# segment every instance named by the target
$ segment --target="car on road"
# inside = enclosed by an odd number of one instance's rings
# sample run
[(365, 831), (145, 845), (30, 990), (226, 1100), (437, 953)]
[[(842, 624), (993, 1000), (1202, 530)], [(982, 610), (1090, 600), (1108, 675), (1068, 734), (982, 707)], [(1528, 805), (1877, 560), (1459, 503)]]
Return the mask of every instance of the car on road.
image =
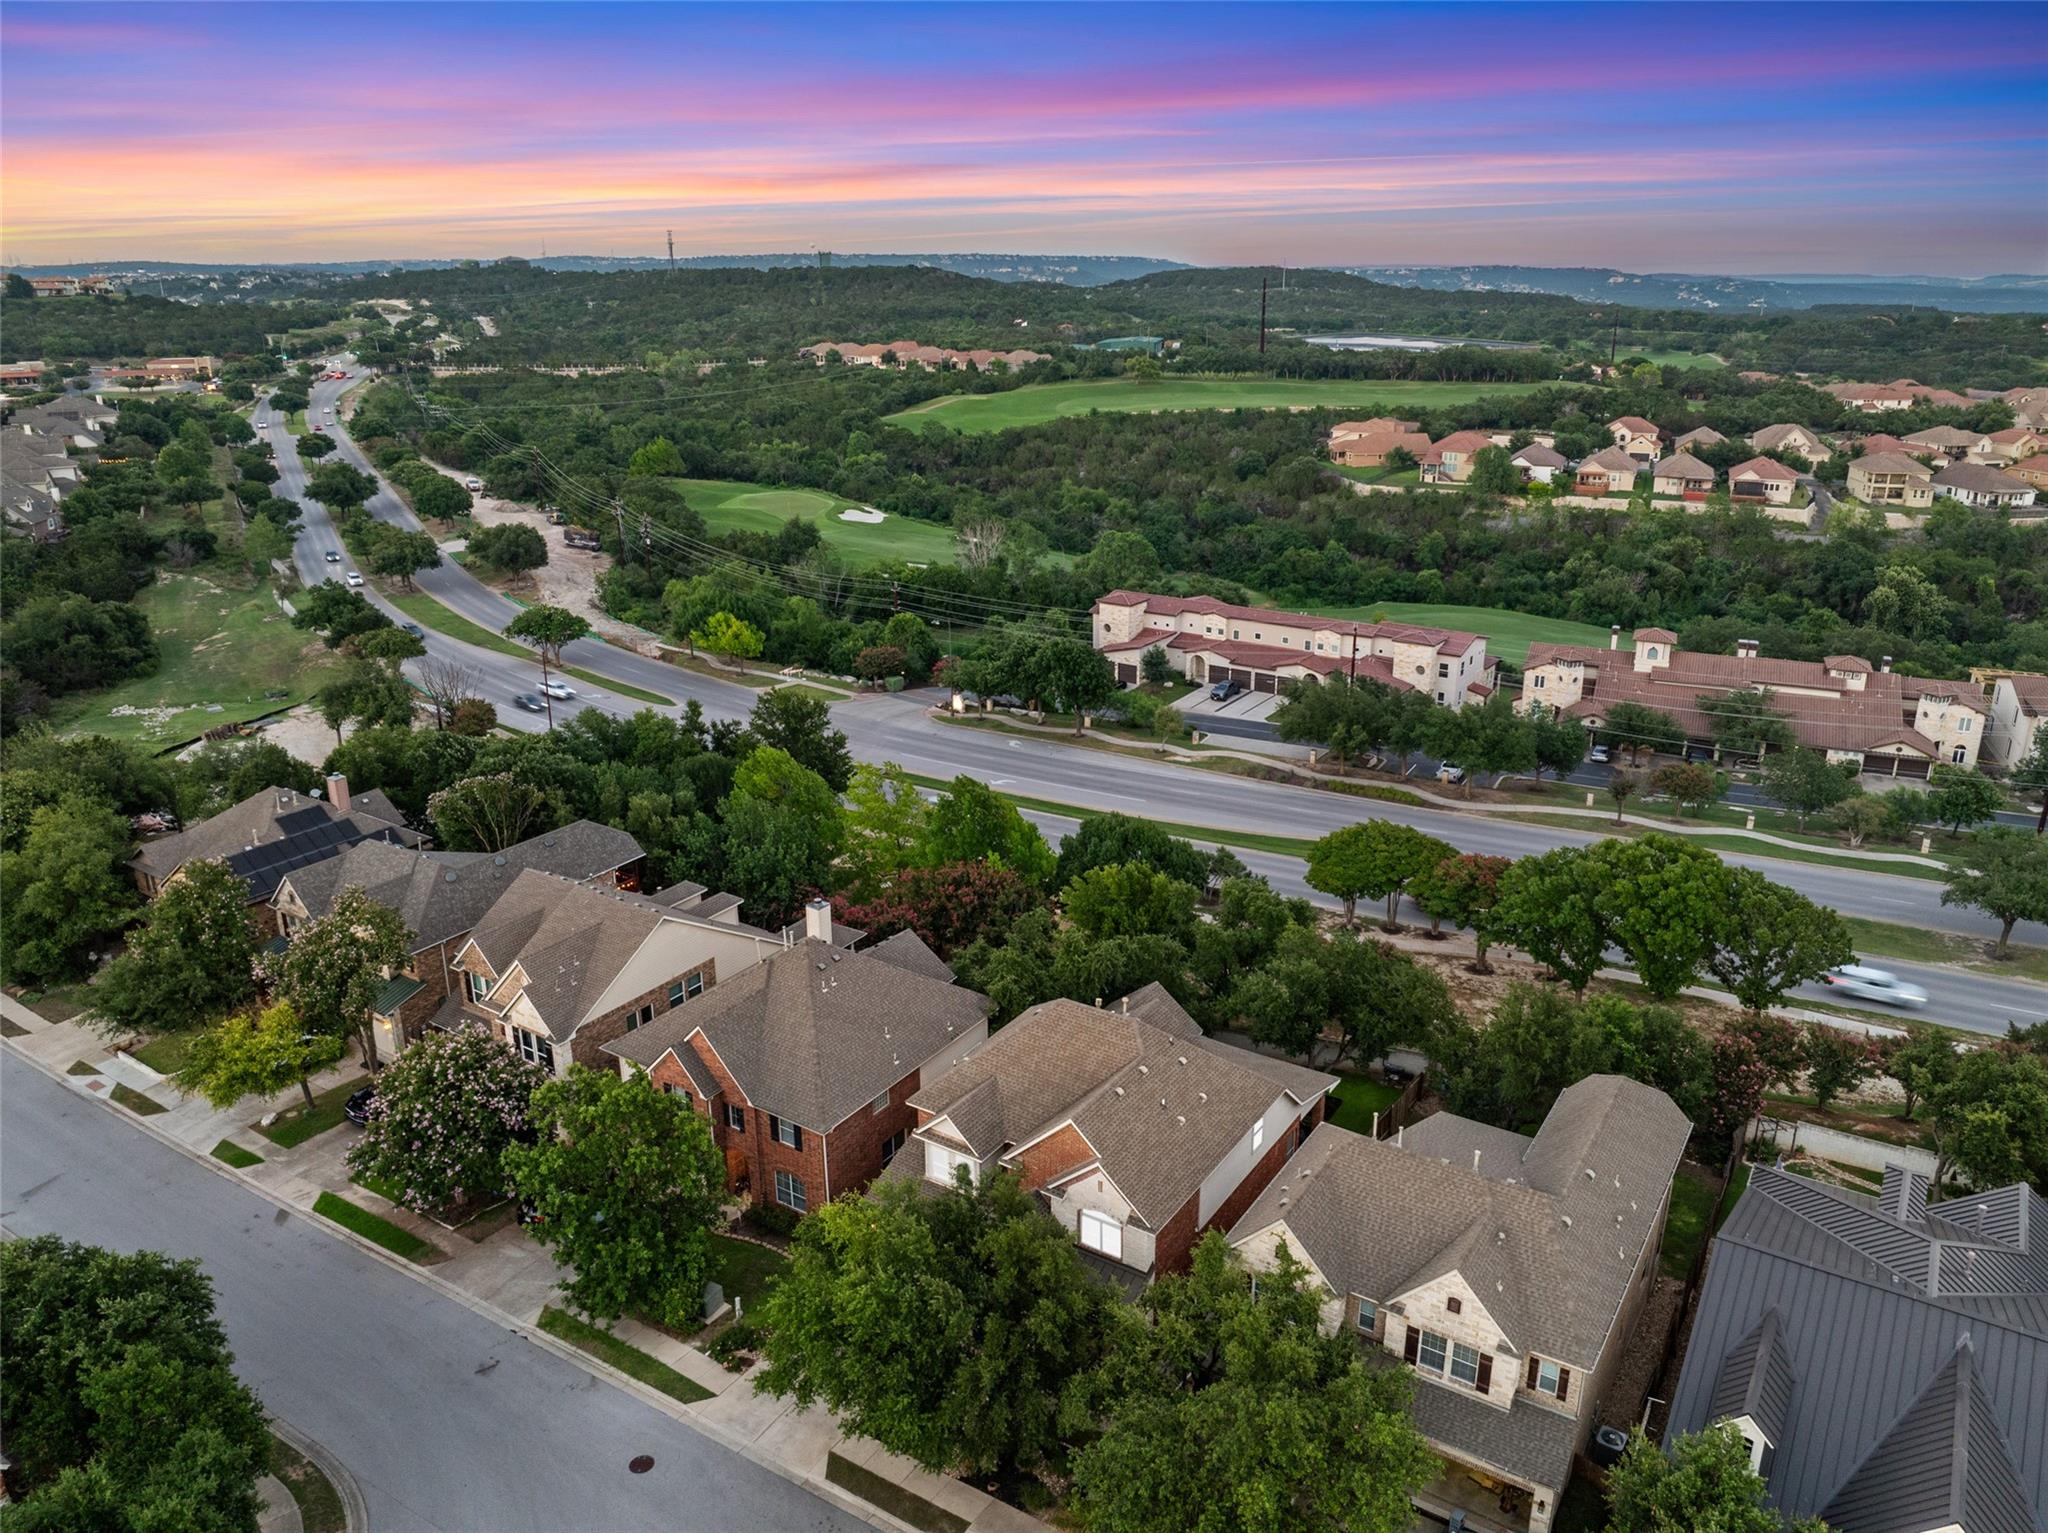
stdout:
[(359, 572), (349, 571), (346, 578), (346, 584), (350, 587), (362, 587), (365, 583), (364, 578)]
[(465, 488), (473, 492), (480, 492), (483, 487), (481, 480), (475, 476), (470, 476), (464, 481)]
[(324, 424), (317, 422), (312, 422), (309, 429), (313, 432), (324, 433), (325, 429)]
[(407, 622), (400, 625), (404, 632), (415, 638), (424, 640), (424, 631), (420, 625), (411, 622)]
[(519, 693), (514, 695), (513, 701), (516, 706), (526, 711), (538, 713), (545, 711), (546, 706), (541, 697), (533, 693)]
[(360, 1126), (367, 1124), (376, 1095), (375, 1085), (366, 1085), (349, 1096), (344, 1105), (344, 1115), (350, 1122)]
[(1587, 759), (1593, 764), (1608, 764), (1611, 760), (1611, 753), (1608, 746), (1604, 744), (1595, 744), (1590, 748)]
[(1227, 702), (1245, 689), (1235, 680), (1224, 680), (1216, 683), (1210, 689), (1210, 697), (1212, 701)]
[(324, 554), (325, 562), (339, 564), (342, 560), (342, 556), (339, 551), (330, 549)]
[(1888, 971), (1858, 964), (1849, 964), (1830, 970), (1821, 979), (1821, 984), (1851, 997), (1892, 1005), (1915, 1008), (1924, 1006), (1928, 999), (1926, 991)]
[(253, 425), (255, 429), (260, 430), (267, 429), (269, 424), (268, 420), (264, 418), (258, 418), (253, 421)]
[(567, 700), (573, 698), (576, 694), (573, 688), (569, 687), (558, 679), (551, 678), (541, 684), (540, 690), (549, 697), (558, 700)]

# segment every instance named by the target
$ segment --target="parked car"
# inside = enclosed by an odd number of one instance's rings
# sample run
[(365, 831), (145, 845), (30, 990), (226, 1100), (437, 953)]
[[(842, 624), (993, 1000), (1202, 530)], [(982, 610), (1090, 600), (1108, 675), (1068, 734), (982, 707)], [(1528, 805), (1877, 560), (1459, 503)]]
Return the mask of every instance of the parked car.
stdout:
[(1461, 766), (1450, 763), (1445, 763), (1439, 766), (1437, 775), (1440, 781), (1452, 785), (1460, 784), (1465, 780), (1466, 772)]
[(324, 554), (325, 562), (339, 564), (342, 560), (342, 556), (339, 551), (330, 549)]
[(344, 1113), (347, 1120), (359, 1126), (366, 1125), (377, 1093), (374, 1085), (366, 1085), (349, 1096), (344, 1105)]
[(351, 588), (362, 587), (365, 583), (364, 578), (359, 572), (349, 571), (346, 578), (346, 584)]
[(514, 696), (513, 701), (516, 706), (526, 711), (538, 713), (545, 711), (546, 705), (540, 697), (533, 693), (519, 693)]
[(1595, 744), (1589, 749), (1588, 760), (1596, 764), (1608, 764), (1611, 760), (1611, 753), (1609, 747), (1604, 744)]
[(1240, 684), (1232, 679), (1216, 682), (1210, 689), (1210, 699), (1219, 702), (1226, 702), (1244, 690)]
[(541, 684), (540, 689), (546, 696), (559, 700), (567, 700), (573, 698), (576, 694), (573, 688), (569, 687), (558, 679), (551, 678)]
[(424, 630), (417, 623), (407, 622), (400, 625), (402, 630), (411, 636), (420, 639), (424, 640)]
[(476, 476), (472, 475), (465, 479), (465, 488), (473, 492), (480, 492), (483, 488), (481, 480)]
[(1891, 972), (1858, 964), (1850, 964), (1831, 970), (1821, 978), (1823, 984), (1847, 995), (1884, 1004), (1916, 1008), (1926, 1005), (1928, 997), (1923, 989), (1902, 980)]

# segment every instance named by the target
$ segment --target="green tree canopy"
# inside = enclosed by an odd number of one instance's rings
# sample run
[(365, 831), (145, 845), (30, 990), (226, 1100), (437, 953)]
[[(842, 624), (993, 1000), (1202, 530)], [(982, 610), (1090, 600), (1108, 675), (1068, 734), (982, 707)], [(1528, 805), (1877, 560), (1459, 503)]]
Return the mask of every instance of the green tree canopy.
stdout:
[(1858, 792), (1854, 766), (1830, 764), (1824, 752), (1797, 747), (1764, 757), (1759, 779), (1765, 791), (1778, 803), (1794, 812), (1799, 830), (1805, 830), (1809, 816), (1830, 810)]
[(928, 821), (920, 860), (929, 865), (994, 860), (1017, 871), (1035, 886), (1043, 887), (1055, 875), (1055, 858), (1040, 832), (1024, 818), (1015, 805), (977, 779), (963, 775), (954, 779), (933, 807)]
[(1847, 929), (1836, 913), (1748, 868), (1725, 867), (1721, 914), (1713, 926), (1714, 948), (1705, 961), (1708, 969), (1749, 1011), (1760, 1012), (1777, 1003), (1790, 990), (1854, 959)]
[(374, 1067), (378, 1058), (371, 1006), (386, 979), (405, 965), (413, 938), (396, 911), (370, 898), (361, 888), (346, 886), (334, 900), (328, 914), (303, 924), (276, 965), (277, 994), (293, 1006), (308, 1032), (358, 1041), (364, 1062)]
[(741, 762), (722, 810), (725, 837), (724, 884), (743, 899), (750, 918), (773, 928), (793, 918), (806, 900), (833, 885), (835, 863), (844, 839), (844, 813), (831, 787), (820, 777), (775, 746), (759, 746)]
[(291, 1004), (280, 1002), (257, 1013), (234, 1014), (196, 1035), (177, 1079), (181, 1090), (205, 1097), (213, 1107), (224, 1109), (249, 1096), (270, 1097), (297, 1085), (309, 1110), (315, 1106), (309, 1077), (340, 1060), (346, 1048), (342, 1037), (309, 1033)]
[(140, 898), (123, 865), (129, 853), (129, 826), (100, 800), (75, 791), (32, 810), (19, 850), (0, 853), (0, 976), (10, 983), (45, 984), (84, 973), (92, 947), (112, 937), (125, 923)]
[(249, 909), (249, 887), (220, 860), (203, 860), (188, 863), (146, 910), (142, 923), (129, 937), (124, 951), (107, 969), (99, 981), (95, 1010), (107, 1023), (129, 1032), (197, 1026), (244, 1004), (254, 997), (257, 928)]
[(2019, 921), (2048, 921), (2048, 840), (2017, 829), (1994, 827), (1978, 832), (1946, 878), (1941, 903), (1977, 908), (2001, 923), (1996, 955), (2003, 958), (2008, 950), (2012, 930)]
[[(1690, 1529), (1700, 1533), (1785, 1533), (1785, 1521), (1769, 1501), (1767, 1484), (1751, 1470), (1749, 1448), (1733, 1423), (1722, 1423), (1697, 1433), (1682, 1434), (1665, 1450), (1636, 1432), (1621, 1460), (1612, 1468), (1607, 1488), (1611, 1533), (1674, 1533)], [(1816, 1519), (1796, 1521), (1791, 1533), (1826, 1533)]]
[(1518, 859), (1502, 876), (1491, 924), (1496, 939), (1519, 947), (1566, 979), (1575, 990), (1582, 991), (1604, 962), (1604, 953), (1616, 939), (1602, 873), (1579, 848), (1561, 848), (1553, 852)]
[(837, 794), (846, 792), (854, 769), (845, 733), (832, 725), (829, 705), (824, 699), (791, 688), (779, 688), (763, 693), (749, 714), (748, 729), (761, 744), (778, 748), (822, 778)]
[(530, 1135), (532, 1098), (548, 1076), (495, 1038), (480, 1032), (447, 1033), (431, 1030), (380, 1073), (376, 1097), (363, 1136), (346, 1154), (352, 1176), (395, 1187), (404, 1206), (426, 1214), (495, 1197), (504, 1189), (503, 1152)]
[(1200, 889), (1141, 863), (1109, 864), (1090, 869), (1065, 886), (1061, 895), (1062, 909), (1075, 927), (1095, 938), (1159, 934), (1184, 942), (1191, 938)]
[(1936, 764), (1929, 773), (1930, 789), (1927, 808), (1935, 822), (1948, 828), (1952, 836), (1959, 836), (1963, 830), (1990, 821), (2005, 804), (2005, 794), (1998, 784), (1974, 770), (1959, 765)]

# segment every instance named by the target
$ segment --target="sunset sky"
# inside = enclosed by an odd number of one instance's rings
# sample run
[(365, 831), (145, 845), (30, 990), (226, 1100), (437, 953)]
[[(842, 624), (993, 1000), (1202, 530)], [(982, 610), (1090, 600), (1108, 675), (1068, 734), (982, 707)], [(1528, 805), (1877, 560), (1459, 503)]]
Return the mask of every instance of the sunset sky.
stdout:
[(2048, 6), (1150, 6), (54, 5), (9, 2), (0, 21), (0, 256), (7, 261), (266, 260), (660, 252), (667, 227), (684, 254), (790, 250), (1134, 253), (1206, 263), (1350, 264), (1508, 262), (1672, 271), (1985, 273), (2048, 270)]

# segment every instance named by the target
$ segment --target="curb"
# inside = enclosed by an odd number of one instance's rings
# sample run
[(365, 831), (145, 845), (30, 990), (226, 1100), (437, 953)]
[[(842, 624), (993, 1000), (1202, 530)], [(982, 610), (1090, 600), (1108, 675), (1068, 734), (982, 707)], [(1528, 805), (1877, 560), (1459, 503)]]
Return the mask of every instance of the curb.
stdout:
[[(145, 1118), (117, 1109), (111, 1101), (71, 1088), (74, 1095), (97, 1101), (104, 1110), (142, 1130), (195, 1163), (289, 1213), (303, 1218), (321, 1231), (530, 1342), (585, 1370), (741, 1457), (764, 1468), (872, 1526), (909, 1533), (919, 1530), (826, 1481), (764, 1454), (719, 1423), (702, 1419), (688, 1406), (416, 1265), (409, 1263), (338, 1224), (296, 1204), (158, 1129)], [(369, 1533), (365, 1507), (358, 1522), (352, 1508), (362, 1502), (359, 1488), (353, 1505), (342, 1485), (356, 1486), (344, 1468), (336, 1484), (351, 1512), (349, 1533)], [(5, 1040), (6, 1050), (31, 1067), (68, 1086), (63, 1074)], [(311, 1458), (316, 1456), (305, 1440), (286, 1438)], [(315, 1458), (327, 1472), (332, 1456)]]
[(347, 1533), (367, 1533), (370, 1526), (366, 1502), (355, 1478), (323, 1445), (302, 1433), (280, 1417), (269, 1415), (269, 1424), (274, 1433), (316, 1465), (334, 1487), (343, 1502)]

